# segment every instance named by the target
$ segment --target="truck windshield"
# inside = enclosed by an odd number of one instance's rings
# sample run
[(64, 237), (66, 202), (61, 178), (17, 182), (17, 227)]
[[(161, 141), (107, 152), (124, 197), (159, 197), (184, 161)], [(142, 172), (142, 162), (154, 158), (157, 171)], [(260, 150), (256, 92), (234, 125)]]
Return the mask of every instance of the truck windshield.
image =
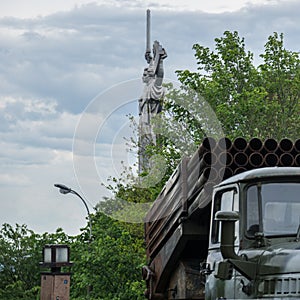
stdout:
[(247, 237), (254, 237), (256, 232), (263, 232), (265, 236), (296, 235), (300, 221), (300, 183), (281, 182), (279, 183), (262, 183), (250, 186), (247, 191)]

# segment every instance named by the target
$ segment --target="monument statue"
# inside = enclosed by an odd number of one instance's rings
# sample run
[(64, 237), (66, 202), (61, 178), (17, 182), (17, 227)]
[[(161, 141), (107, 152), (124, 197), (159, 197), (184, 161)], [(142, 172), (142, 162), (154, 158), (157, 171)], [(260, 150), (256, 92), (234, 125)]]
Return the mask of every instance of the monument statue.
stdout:
[(163, 61), (167, 56), (165, 49), (160, 44), (158, 41), (154, 41), (153, 45), (152, 54), (150, 47), (150, 11), (148, 8), (147, 13), (146, 43), (145, 58), (148, 64), (148, 66), (144, 70), (142, 78), (144, 85), (143, 93), (139, 101), (139, 171), (141, 172), (149, 169), (149, 165), (147, 156), (145, 152), (147, 145), (156, 144), (156, 136), (153, 130), (152, 120), (156, 115), (162, 111), (162, 101), (165, 91), (164, 87), (162, 86), (164, 74)]

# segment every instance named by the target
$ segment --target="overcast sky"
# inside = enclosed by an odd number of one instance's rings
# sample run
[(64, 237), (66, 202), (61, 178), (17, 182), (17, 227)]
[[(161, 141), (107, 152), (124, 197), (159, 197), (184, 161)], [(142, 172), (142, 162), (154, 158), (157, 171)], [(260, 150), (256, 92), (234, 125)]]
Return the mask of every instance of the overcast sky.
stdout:
[(53, 186), (54, 182), (66, 184), (84, 196), (91, 208), (107, 193), (101, 185), (109, 175), (119, 177), (120, 160), (131, 161), (132, 157), (127, 154), (123, 138), (128, 132), (128, 122), (125, 114), (137, 115), (137, 100), (142, 91), (141, 73), (146, 64), (144, 59), (145, 43), (145, 16), (147, 7), (151, 9), (151, 39), (160, 41), (168, 53), (165, 63), (165, 80), (176, 80), (175, 69), (196, 69), (192, 47), (195, 42), (212, 48), (215, 37), (221, 37), (225, 30), (237, 30), (240, 36), (245, 38), (247, 49), (255, 53), (256, 59), (263, 50), (268, 36), (275, 32), (284, 33), (286, 48), (297, 52), (300, 47), (300, 37), (299, 20), (300, 2), (289, 0), (257, 0), (253, 1), (235, 0), (194, 1), (182, 0), (123, 1), (43, 0), (11, 0), (0, 3), (0, 166), (0, 223), (25, 224), (36, 232), (52, 232), (61, 226), (68, 234), (77, 234), (86, 223), (86, 211), (79, 198), (72, 195), (62, 195)]

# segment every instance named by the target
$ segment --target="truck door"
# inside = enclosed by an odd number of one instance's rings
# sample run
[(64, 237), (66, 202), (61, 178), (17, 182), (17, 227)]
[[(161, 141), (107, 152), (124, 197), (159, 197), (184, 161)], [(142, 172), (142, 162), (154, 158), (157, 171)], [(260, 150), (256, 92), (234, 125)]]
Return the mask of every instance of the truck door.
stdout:
[[(208, 266), (210, 274), (207, 278), (206, 287), (206, 299), (218, 299), (223, 297), (230, 298), (234, 298), (234, 280), (222, 280), (215, 277), (215, 272), (218, 267), (218, 263), (223, 260), (220, 250), (220, 237), (221, 233), (220, 226), (220, 222), (215, 221), (214, 217), (217, 211), (239, 211), (239, 200), (238, 189), (236, 185), (228, 187), (219, 189), (214, 193), (212, 209), (211, 216), (211, 221), (210, 240), (207, 261)], [(239, 221), (237, 221), (235, 225), (235, 243), (237, 249), (239, 245)]]

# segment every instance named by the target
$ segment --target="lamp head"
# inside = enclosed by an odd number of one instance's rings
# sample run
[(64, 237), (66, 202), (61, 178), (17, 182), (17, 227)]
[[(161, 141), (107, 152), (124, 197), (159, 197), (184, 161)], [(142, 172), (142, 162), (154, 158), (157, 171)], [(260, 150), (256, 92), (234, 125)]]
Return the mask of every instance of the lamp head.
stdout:
[(67, 194), (71, 192), (72, 191), (71, 188), (68, 187), (64, 185), (60, 184), (54, 184), (55, 187), (59, 188), (60, 193), (65, 194)]

